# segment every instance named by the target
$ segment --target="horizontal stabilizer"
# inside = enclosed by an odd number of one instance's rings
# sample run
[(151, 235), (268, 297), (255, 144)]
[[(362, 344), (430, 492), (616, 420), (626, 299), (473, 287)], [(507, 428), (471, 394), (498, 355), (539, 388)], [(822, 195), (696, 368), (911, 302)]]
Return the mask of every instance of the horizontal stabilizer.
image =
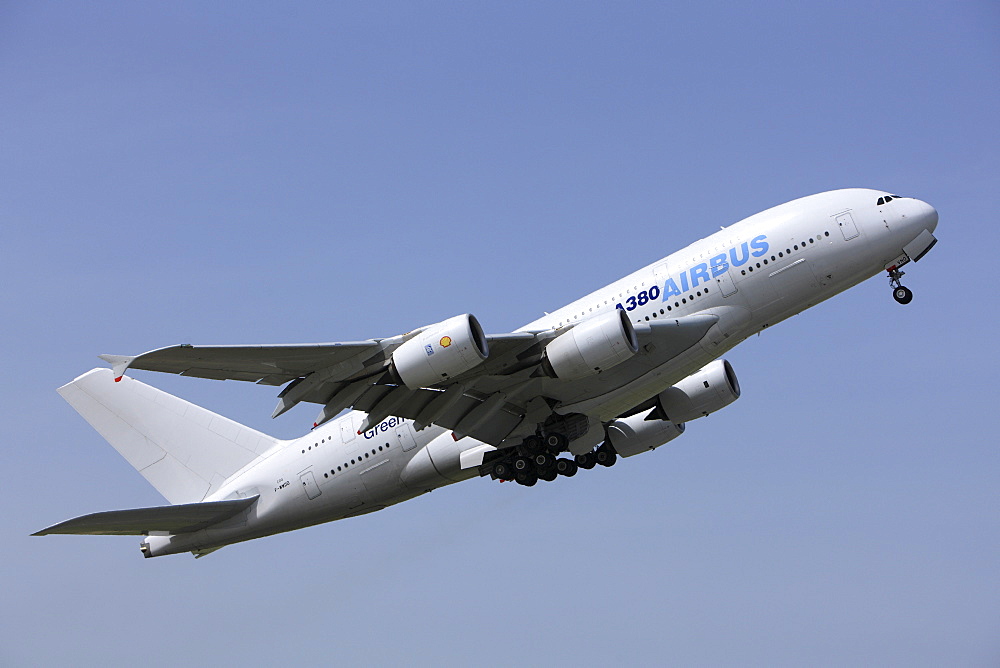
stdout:
[(241, 499), (100, 512), (82, 516), (62, 522), (32, 534), (36, 536), (55, 534), (101, 535), (123, 535), (176, 534), (193, 532), (225, 520), (248, 508), (259, 496), (254, 496)]

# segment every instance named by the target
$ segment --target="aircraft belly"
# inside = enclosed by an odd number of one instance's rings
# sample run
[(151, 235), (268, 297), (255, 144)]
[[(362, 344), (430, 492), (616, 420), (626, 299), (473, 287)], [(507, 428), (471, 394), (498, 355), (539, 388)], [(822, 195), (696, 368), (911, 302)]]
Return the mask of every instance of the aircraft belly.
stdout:
[(384, 503), (389, 499), (396, 495), (402, 486), (399, 476), (399, 469), (392, 461), (387, 458), (381, 461), (373, 463), (360, 471), (359, 478), (364, 488), (366, 503)]

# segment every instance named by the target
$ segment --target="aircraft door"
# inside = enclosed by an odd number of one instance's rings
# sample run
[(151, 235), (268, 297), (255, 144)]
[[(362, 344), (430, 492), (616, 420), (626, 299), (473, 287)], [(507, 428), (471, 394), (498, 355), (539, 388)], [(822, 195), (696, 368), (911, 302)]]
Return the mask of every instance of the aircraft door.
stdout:
[(732, 278), (730, 271), (728, 269), (722, 274), (715, 277), (717, 285), (721, 292), (723, 297), (729, 297), (737, 292), (737, 288)]
[(414, 434), (409, 422), (404, 422), (395, 428), (396, 436), (404, 451), (412, 450), (417, 445)]
[(859, 231), (851, 213), (849, 211), (836, 216), (835, 220), (839, 227), (845, 240), (850, 240), (858, 236), (859, 236)]
[(352, 442), (356, 435), (356, 433), (353, 414), (349, 414), (340, 421), (341, 437), (343, 443), (347, 443)]
[(300, 474), (300, 479), (301, 485), (308, 499), (315, 499), (322, 493), (315, 479), (315, 477), (312, 471), (308, 471)]

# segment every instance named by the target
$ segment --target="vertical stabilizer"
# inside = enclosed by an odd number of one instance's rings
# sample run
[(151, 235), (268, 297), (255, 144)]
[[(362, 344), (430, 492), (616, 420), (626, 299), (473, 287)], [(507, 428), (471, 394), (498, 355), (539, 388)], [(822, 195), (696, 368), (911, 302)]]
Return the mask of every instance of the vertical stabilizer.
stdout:
[(116, 381), (111, 369), (94, 369), (58, 389), (60, 395), (172, 504), (199, 502), (219, 488), (226, 479), (277, 443), (276, 439), (169, 394), (128, 377)]

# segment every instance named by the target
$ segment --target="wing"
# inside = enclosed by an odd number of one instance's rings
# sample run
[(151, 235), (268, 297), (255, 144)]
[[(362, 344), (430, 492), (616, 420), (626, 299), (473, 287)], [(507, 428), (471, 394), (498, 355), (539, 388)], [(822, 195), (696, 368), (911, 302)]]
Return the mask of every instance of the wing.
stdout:
[(544, 370), (545, 345), (568, 330), (551, 330), (482, 336), (479, 344), (482, 360), (441, 380), (416, 386), (402, 381), (393, 362), (393, 353), (415, 350), (422, 359), (426, 341), (451, 344), (451, 337), (439, 337), (441, 329), (431, 326), (392, 338), (358, 342), (291, 345), (213, 346), (182, 345), (159, 349), (135, 356), (102, 355), (119, 377), (129, 368), (166, 372), (212, 379), (249, 381), (267, 385), (283, 385), (273, 418), (302, 402), (322, 405), (315, 427), (350, 407), (368, 414), (358, 433), (393, 415), (412, 419), (419, 430), (432, 423), (454, 431), (457, 437), (469, 436), (498, 447), (506, 438), (534, 433), (536, 425), (546, 420), (557, 406), (585, 400), (621, 387), (691, 347), (717, 322), (718, 316), (701, 314), (640, 325), (635, 328), (640, 350), (633, 358), (585, 381), (554, 378)]
[(276, 386), (321, 370), (328, 370), (335, 375), (338, 371), (343, 373), (354, 367), (356, 372), (366, 368), (366, 357), (377, 356), (383, 347), (379, 341), (318, 344), (203, 346), (184, 344), (158, 349), (136, 356), (103, 355), (99, 357), (111, 364), (117, 379), (129, 368), (164, 372), (210, 379), (247, 381)]

